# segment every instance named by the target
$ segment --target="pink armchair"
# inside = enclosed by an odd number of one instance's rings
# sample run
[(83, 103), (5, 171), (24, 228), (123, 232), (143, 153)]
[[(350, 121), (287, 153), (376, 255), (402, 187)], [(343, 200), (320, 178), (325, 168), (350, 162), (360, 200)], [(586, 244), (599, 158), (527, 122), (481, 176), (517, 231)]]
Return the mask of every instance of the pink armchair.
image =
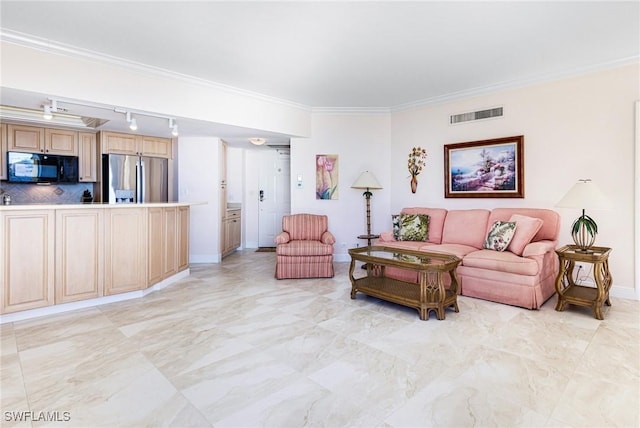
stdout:
[(335, 239), (332, 233), (328, 231), (328, 219), (326, 215), (303, 214), (295, 214), (282, 217), (282, 232), (276, 236), (276, 270), (275, 275), (276, 279), (297, 278), (325, 278), (334, 276), (333, 259), (333, 246)]

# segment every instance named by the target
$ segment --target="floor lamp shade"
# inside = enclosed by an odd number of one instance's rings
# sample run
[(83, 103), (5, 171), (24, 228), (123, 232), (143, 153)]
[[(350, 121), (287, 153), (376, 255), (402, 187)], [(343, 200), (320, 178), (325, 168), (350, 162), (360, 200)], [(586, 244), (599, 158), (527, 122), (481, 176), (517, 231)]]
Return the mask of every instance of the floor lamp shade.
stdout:
[(589, 179), (580, 179), (563, 197), (556, 205), (557, 207), (568, 208), (582, 209), (582, 214), (579, 218), (575, 220), (572, 226), (572, 236), (577, 247), (584, 252), (589, 252), (589, 248), (593, 245), (598, 231), (596, 222), (589, 216), (585, 212), (586, 209), (612, 209), (612, 203), (600, 189)]

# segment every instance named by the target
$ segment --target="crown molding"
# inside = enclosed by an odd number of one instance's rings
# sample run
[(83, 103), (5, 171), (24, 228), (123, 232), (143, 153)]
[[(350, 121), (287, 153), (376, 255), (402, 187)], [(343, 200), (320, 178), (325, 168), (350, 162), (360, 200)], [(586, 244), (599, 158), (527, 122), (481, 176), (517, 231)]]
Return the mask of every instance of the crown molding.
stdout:
[(530, 77), (512, 80), (499, 83), (457, 92), (454, 92), (398, 105), (390, 107), (390, 113), (406, 111), (445, 103), (456, 100), (473, 97), (506, 90), (520, 88), (537, 84), (559, 80), (588, 74), (640, 63), (640, 55), (630, 57), (598, 64)]
[(317, 114), (351, 114), (384, 115), (427, 107), (461, 99), (473, 97), (510, 89), (514, 89), (615, 68), (640, 62), (640, 55), (582, 67), (502, 82), (494, 84), (446, 94), (387, 107), (312, 107), (291, 101), (258, 93), (165, 69), (57, 42), (27, 34), (8, 30), (0, 29), (0, 40), (9, 43), (46, 52), (97, 62), (199, 85), (211, 87), (219, 90), (252, 98), (256, 100), (273, 103)]
[(278, 104), (305, 111), (310, 112), (312, 107), (291, 101), (231, 86), (185, 74), (125, 59), (94, 51), (41, 38), (28, 34), (2, 29), (0, 33), (0, 41), (12, 44), (46, 52), (84, 60), (88, 60), (148, 74), (177, 80), (198, 85), (210, 87), (222, 91), (252, 98), (256, 100)]

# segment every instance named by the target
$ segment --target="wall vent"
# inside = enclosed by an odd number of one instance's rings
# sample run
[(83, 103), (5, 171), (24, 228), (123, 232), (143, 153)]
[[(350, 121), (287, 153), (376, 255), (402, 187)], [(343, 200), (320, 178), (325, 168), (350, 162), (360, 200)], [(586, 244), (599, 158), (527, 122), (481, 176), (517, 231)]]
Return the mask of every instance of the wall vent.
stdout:
[(450, 115), (450, 124), (456, 124), (471, 121), (486, 119), (503, 116), (503, 107), (499, 107), (472, 112)]

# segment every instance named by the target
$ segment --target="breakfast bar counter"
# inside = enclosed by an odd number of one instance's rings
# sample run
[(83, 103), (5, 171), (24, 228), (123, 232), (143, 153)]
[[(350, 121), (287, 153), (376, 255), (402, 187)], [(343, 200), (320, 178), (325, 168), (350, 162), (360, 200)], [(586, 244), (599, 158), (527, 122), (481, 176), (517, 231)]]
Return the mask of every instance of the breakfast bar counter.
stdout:
[[(151, 288), (165, 285), (189, 274), (189, 228), (191, 203), (170, 202), (164, 203), (104, 204), (100, 203), (65, 204), (20, 204), (0, 206), (0, 242), (3, 251), (0, 255), (0, 314), (15, 314), (36, 309), (94, 300), (97, 305), (106, 297), (136, 292), (133, 296), (142, 295)], [(2, 323), (10, 317), (2, 315)]]

